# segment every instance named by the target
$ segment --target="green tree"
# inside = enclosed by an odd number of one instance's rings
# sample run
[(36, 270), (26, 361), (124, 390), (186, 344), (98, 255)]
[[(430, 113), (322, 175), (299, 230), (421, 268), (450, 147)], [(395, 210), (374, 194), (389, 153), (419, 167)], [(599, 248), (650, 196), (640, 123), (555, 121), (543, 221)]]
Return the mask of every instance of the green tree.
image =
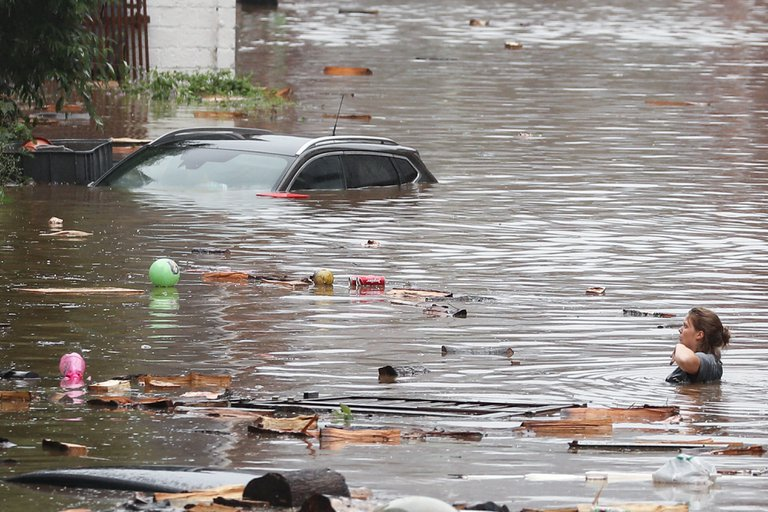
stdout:
[(53, 101), (59, 111), (65, 100), (74, 96), (81, 98), (92, 117), (96, 118), (91, 99), (95, 81), (104, 78), (109, 69), (100, 39), (89, 27), (94, 26), (93, 15), (103, 3), (99, 0), (0, 0), (0, 47), (3, 53), (0, 63), (0, 145), (19, 138), (19, 124), (27, 120), (22, 114), (22, 107), (39, 107)]

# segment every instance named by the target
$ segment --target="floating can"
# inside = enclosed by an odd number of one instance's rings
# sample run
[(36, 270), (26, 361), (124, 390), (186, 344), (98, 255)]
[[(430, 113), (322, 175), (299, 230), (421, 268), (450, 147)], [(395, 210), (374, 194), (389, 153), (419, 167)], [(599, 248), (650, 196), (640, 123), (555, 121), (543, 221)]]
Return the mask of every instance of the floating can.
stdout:
[(376, 275), (359, 275), (355, 276), (350, 276), (349, 281), (349, 287), (352, 289), (366, 287), (384, 287), (386, 282), (385, 277)]

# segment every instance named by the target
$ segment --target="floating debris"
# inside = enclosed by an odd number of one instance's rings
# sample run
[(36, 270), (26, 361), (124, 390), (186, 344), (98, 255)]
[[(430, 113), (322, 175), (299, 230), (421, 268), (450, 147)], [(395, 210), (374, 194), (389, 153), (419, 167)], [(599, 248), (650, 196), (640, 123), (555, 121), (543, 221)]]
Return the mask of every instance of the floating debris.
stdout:
[(56, 217), (52, 217), (48, 220), (48, 224), (49, 228), (61, 228), (63, 225), (63, 219)]
[(394, 366), (388, 365), (378, 368), (378, 374), (379, 382), (388, 383), (394, 382), (399, 377), (411, 376), (429, 373), (429, 369), (422, 366)]
[(523, 44), (519, 42), (515, 41), (506, 41), (504, 45), (506, 49), (514, 50), (518, 50), (523, 49)]
[(424, 308), (423, 312), (428, 316), (442, 316), (460, 318), (467, 318), (467, 310), (457, 308), (451, 305), (443, 305), (433, 304), (425, 308)]
[(450, 354), (488, 355), (502, 355), (508, 357), (514, 356), (514, 350), (510, 347), (465, 347), (449, 346), (443, 345), (441, 348), (441, 352), (443, 356)]
[(369, 76), (373, 74), (372, 70), (366, 67), (354, 67), (332, 66), (326, 66), (323, 71), (325, 75), (350, 76)]
[(605, 287), (591, 287), (586, 290), (586, 294), (589, 295), (605, 295), (606, 289)]
[(94, 235), (90, 232), (81, 231), (77, 230), (60, 230), (52, 232), (48, 233), (42, 233), (39, 235), (45, 237), (60, 238), (82, 238)]
[(578, 420), (608, 419), (613, 422), (652, 422), (665, 420), (672, 417), (678, 416), (680, 412), (679, 407), (675, 406), (658, 406), (642, 405), (644, 406), (625, 408), (607, 408), (577, 407), (562, 409), (560, 413), (562, 418)]
[(676, 316), (676, 315), (672, 313), (651, 312), (647, 312), (638, 310), (630, 309), (623, 309), (624, 316), (638, 316), (647, 317), (672, 318)]
[(221, 249), (199, 248), (193, 248), (190, 253), (197, 254), (218, 254), (229, 255), (232, 251), (229, 249)]
[(77, 444), (60, 442), (49, 439), (42, 439), (42, 448), (49, 451), (52, 451), (69, 456), (77, 456), (75, 457), (87, 456), (88, 452), (88, 448), (86, 446)]
[(370, 239), (362, 243), (362, 246), (366, 248), (378, 248), (382, 245), (381, 244), (380, 242), (375, 240)]
[(490, 26), (490, 21), (488, 20), (474, 19), (470, 19), (469, 21), (469, 25), (472, 26), (479, 27), (483, 27)]

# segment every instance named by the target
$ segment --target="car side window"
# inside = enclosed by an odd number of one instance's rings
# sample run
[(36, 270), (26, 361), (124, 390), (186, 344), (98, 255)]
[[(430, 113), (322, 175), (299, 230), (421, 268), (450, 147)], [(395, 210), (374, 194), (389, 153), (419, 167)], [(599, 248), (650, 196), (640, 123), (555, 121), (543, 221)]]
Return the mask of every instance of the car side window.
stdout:
[(400, 178), (400, 183), (410, 183), (416, 180), (418, 176), (418, 172), (415, 168), (410, 161), (404, 158), (398, 158), (396, 157), (392, 159), (394, 163)]
[(340, 159), (338, 155), (331, 155), (329, 156), (321, 156), (311, 161), (299, 170), (296, 177), (290, 187), (291, 190), (312, 189), (343, 189), (344, 186), (341, 163)]
[(381, 155), (344, 154), (343, 157), (344, 167), (347, 184), (347, 188), (357, 188), (377, 186), (400, 185), (400, 180), (398, 174), (390, 157)]

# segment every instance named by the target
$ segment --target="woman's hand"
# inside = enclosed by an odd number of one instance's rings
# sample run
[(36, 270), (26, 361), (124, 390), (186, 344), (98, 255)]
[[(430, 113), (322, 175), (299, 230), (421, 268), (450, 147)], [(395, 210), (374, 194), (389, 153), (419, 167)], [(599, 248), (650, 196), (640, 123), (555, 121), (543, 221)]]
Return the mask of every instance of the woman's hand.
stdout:
[(693, 351), (681, 343), (677, 343), (672, 353), (670, 364), (675, 364), (685, 372), (692, 375), (696, 375), (698, 373), (700, 365), (700, 361)]

